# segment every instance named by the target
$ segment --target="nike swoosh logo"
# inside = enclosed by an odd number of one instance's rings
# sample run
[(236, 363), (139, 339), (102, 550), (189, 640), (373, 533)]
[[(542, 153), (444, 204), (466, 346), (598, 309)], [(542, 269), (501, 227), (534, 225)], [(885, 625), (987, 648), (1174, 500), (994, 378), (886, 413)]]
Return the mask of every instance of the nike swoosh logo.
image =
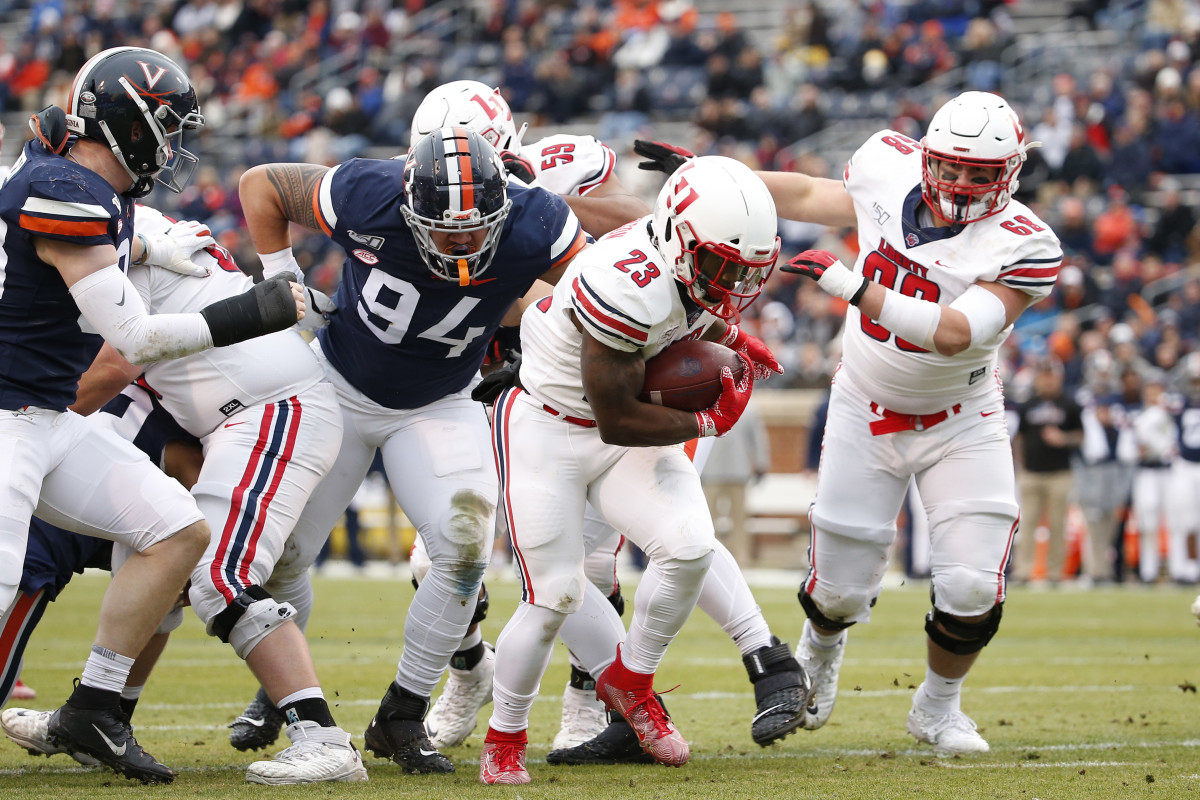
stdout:
[(428, 757), (431, 756), (439, 755), (439, 752), (435, 750), (430, 751), (420, 748), (419, 751), (420, 755)]
[[(239, 425), (246, 424), (246, 422), (242, 422), (228, 423), (224, 425), (225, 429)], [(258, 724), (262, 724), (260, 720)]]
[(113, 741), (106, 736), (94, 723), (92, 726), (103, 740), (112, 752), (118, 757), (122, 756), (126, 753), (127, 743), (124, 743), (118, 748)]
[(125, 301), (125, 289), (126, 288), (122, 287), (122, 292), (120, 300), (115, 304), (118, 306), (123, 306)]
[(768, 708), (758, 714), (753, 718), (752, 722), (757, 721), (765, 716), (786, 707), (782, 704), (778, 704)]
[(988, 412), (981, 412), (981, 416), (983, 417), (987, 417), (999, 412), (995, 411), (990, 411)]
[(937, 265), (947, 269), (954, 269), (951, 266), (944, 263), (939, 260), (935, 260), (935, 265)]
[(491, 278), (487, 279), (471, 279), (469, 286), (477, 286), (491, 282), (496, 280), (496, 278)]
[[(247, 723), (257, 727), (262, 727), (265, 723), (265, 719), (256, 719), (244, 716), (240, 716), (234, 721), (237, 722)], [(238, 425), (243, 423), (234, 423)]]

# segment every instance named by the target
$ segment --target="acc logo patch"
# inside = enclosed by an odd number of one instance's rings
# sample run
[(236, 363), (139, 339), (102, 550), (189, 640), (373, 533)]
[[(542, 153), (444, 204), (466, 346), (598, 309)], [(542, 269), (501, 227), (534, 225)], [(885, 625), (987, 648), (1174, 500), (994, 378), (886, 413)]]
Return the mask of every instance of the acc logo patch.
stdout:
[(379, 258), (375, 254), (363, 249), (356, 249), (352, 251), (352, 255), (364, 263), (370, 265), (374, 265), (379, 262)]

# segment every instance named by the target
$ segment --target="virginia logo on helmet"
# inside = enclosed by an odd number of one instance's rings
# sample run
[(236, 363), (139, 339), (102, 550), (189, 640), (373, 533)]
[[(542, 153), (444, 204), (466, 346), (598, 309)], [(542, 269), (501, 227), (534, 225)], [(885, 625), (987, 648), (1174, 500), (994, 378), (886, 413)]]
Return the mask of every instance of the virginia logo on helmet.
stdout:
[(73, 134), (103, 143), (110, 148), (134, 183), (124, 194), (140, 198), (150, 193), (156, 181), (177, 193), (186, 186), (198, 162), (197, 157), (183, 147), (182, 137), (185, 130), (197, 130), (204, 125), (195, 91), (183, 69), (163, 54), (145, 48), (119, 47), (100, 52), (87, 61), (75, 77), (67, 110), (67, 127)]

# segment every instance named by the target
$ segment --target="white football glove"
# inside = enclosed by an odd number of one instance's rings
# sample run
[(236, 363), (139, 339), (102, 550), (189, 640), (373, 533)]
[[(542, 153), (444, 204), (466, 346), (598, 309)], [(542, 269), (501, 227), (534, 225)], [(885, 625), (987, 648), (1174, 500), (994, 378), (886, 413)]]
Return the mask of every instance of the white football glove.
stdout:
[(144, 251), (141, 264), (160, 267), (181, 274), (197, 277), (207, 277), (210, 273), (208, 269), (193, 262), (190, 257), (196, 252), (216, 243), (207, 226), (195, 221), (184, 221), (175, 223), (164, 232), (147, 236), (139, 234)]
[(307, 312), (303, 318), (297, 323), (297, 327), (302, 330), (314, 332), (328, 325), (331, 316), (337, 312), (337, 308), (333, 300), (321, 291), (305, 286), (304, 291)]

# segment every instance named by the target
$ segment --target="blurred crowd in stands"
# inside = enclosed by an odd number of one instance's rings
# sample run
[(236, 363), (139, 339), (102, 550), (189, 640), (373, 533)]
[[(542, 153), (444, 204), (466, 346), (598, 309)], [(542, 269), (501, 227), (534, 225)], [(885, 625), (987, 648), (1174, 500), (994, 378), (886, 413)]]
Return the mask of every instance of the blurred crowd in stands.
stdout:
[[(843, 119), (877, 112), (899, 131), (918, 138), (939, 102), (965, 88), (998, 91), (1017, 107), (1032, 138), (1043, 143), (1023, 169), (1019, 195), (1057, 231), (1067, 256), (1054, 294), (1024, 315), (1008, 346), (1003, 370), (1015, 402), (1030, 396), (1035, 368), (1050, 358), (1062, 366), (1066, 392), (1083, 400), (1120, 394), (1126, 378), (1180, 383), (1186, 355), (1200, 350), (1200, 243), (1195, 208), (1200, 197), (1200, 9), (1192, 0), (1077, 0), (1062, 4), (1079, 22), (1072, 30), (1116, 30), (1130, 46), (1080, 75), (1067, 68), (1032, 87), (1010, 80), (1007, 55), (1016, 40), (1011, 4), (1000, 0), (862, 0), (835, 3), (804, 0), (725, 5), (725, 12), (699, 0), (132, 0), (17, 0), (0, 22), (11, 23), (0, 43), (0, 110), (10, 122), (51, 102), (63, 102), (71, 76), (89, 55), (115, 44), (142, 44), (188, 64), (208, 123), (201, 135), (202, 168), (182, 196), (157, 192), (152, 201), (175, 214), (207, 221), (248, 271), (259, 269), (244, 233), (236, 188), (242, 169), (267, 160), (298, 160), (332, 164), (356, 155), (391, 156), (407, 150), (410, 115), (426, 92), (446, 80), (472, 78), (499, 86), (519, 119), (538, 129), (596, 133), (619, 153), (621, 179), (652, 201), (660, 180), (637, 169), (631, 139), (684, 129), (680, 143), (699, 153), (730, 154), (756, 167), (837, 176), (841, 168), (812, 137)], [(824, 388), (836, 363), (842, 307), (811, 283), (777, 272), (749, 319), (788, 369), (779, 385)], [(852, 232), (784, 222), (785, 257), (816, 245), (853, 262), (856, 245)], [(341, 253), (321, 236), (299, 240), (297, 252), (315, 284), (329, 289), (339, 277)], [(19, 139), (12, 137), (2, 158), (10, 163)], [(934, 93), (916, 89), (953, 77)], [(765, 12), (776, 13), (768, 31), (760, 23)]]

